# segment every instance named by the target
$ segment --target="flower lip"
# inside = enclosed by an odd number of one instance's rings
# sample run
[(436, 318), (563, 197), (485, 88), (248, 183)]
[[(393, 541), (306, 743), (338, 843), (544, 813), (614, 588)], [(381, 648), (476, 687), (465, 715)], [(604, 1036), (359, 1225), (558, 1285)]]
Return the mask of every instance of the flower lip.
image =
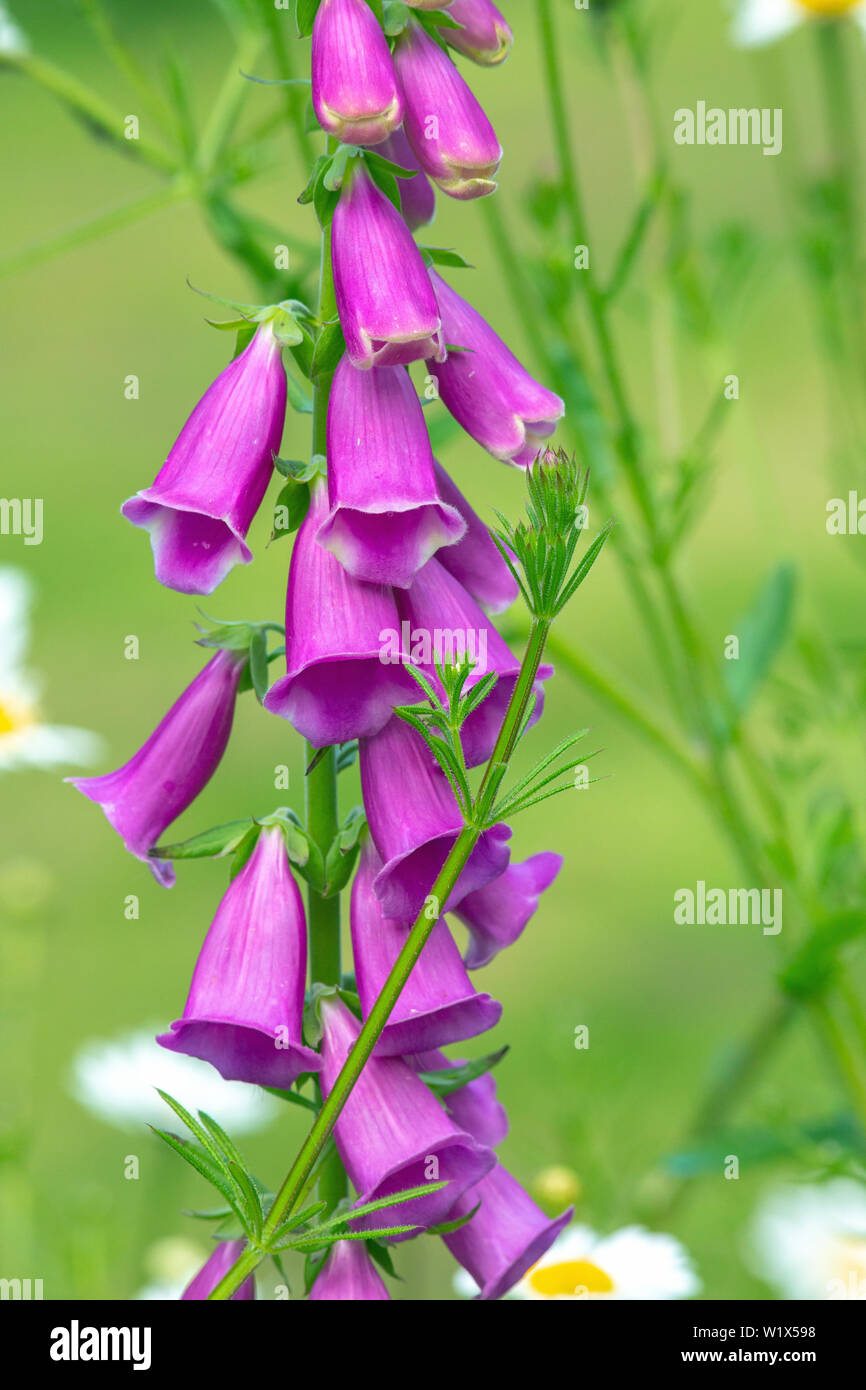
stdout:
[(445, 193), (458, 198), (474, 198), (492, 192), (496, 186), (494, 178), (502, 158), (502, 149), (490, 121), (450, 57), (414, 18), (397, 40), (394, 51), (395, 70), (403, 91), (405, 107), (404, 128), (420, 165)]
[(516, 1259), (496, 1277), (482, 1287), (479, 1297), (480, 1301), (496, 1301), (516, 1285), (538, 1261), (571, 1222), (574, 1214), (574, 1208), (570, 1207), (558, 1217), (550, 1220), (539, 1232), (517, 1259)]
[(262, 1086), (289, 1088), (301, 1072), (318, 1070), (320, 1059), (314, 1050), (295, 1042), (277, 1044), (277, 1037), (252, 1023), (230, 1017), (197, 1016), (173, 1021), (169, 1033), (159, 1035), (156, 1040), (165, 1048), (207, 1061), (228, 1081), (240, 1081)]
[(371, 177), (363, 159), (357, 159), (347, 171), (332, 222), (333, 267), (335, 294), (348, 356), (354, 366), (366, 371), (374, 366), (402, 366), (427, 357), (442, 362), (446, 354), (439, 310), (424, 260), (400, 213)]
[(490, 0), (451, 0), (447, 14), (461, 25), (460, 29), (444, 28), (439, 31), (449, 45), (473, 61), (486, 66), (496, 66), (508, 57), (513, 44), (513, 34), (503, 15)]
[(359, 145), (380, 144), (403, 121), (403, 106), (387, 41), (379, 23), (366, 0), (323, 0), (316, 13), (312, 31), (311, 94), (316, 117), (325, 131), (344, 142)]
[[(457, 1199), (483, 1177), (495, 1160), (490, 1150), (479, 1144), (467, 1134), (455, 1132), (430, 1145), (424, 1145), (417, 1151), (385, 1171), (377, 1184), (361, 1195), (356, 1204), (360, 1205), (427, 1182), (431, 1159), (437, 1160), (438, 1180), (447, 1182), (447, 1186), (425, 1196), (387, 1208), (389, 1224), (413, 1224), (423, 1228), (437, 1224), (447, 1219)], [(354, 1230), (375, 1229), (382, 1224), (382, 1212), (350, 1221)], [(389, 1238), (396, 1243), (410, 1238), (413, 1233)]]
[(435, 551), (462, 539), (467, 525), (459, 511), (440, 497), (424, 414), (412, 381), (403, 369), (378, 367), (368, 372), (358, 370), (345, 354), (334, 373), (327, 418), (328, 496), (330, 511), (316, 534), (318, 543), (331, 551), (355, 579), (407, 589)]
[(428, 370), (436, 377), (441, 400), (463, 429), (497, 459), (523, 468), (532, 462), (542, 446), (542, 440), (552, 433), (565, 408), (561, 398), (535, 380), (480, 314), (435, 271), (429, 272), (439, 305), (446, 341), (470, 348), (470, 352), (450, 354), (445, 363), (428, 362)]
[(290, 565), (286, 604), (287, 674), (270, 688), (263, 702), (265, 709), (287, 720), (316, 747), (373, 735), (390, 719), (394, 705), (417, 702), (419, 688), (401, 663), (387, 665), (381, 661), (382, 631), (395, 628), (398, 616), (391, 591), (380, 585), (364, 584), (353, 578), (330, 552), (318, 544), (316, 536), (327, 514), (327, 492), (321, 481), (314, 486), (309, 510), (296, 539)]
[[(423, 883), (433, 884), (460, 832), (460, 825), (389, 859), (374, 880), (374, 886), (386, 915), (405, 921), (413, 921), (424, 904), (424, 893), (419, 885)], [(462, 897), (489, 882), (505, 869), (508, 857), (506, 842), (512, 834), (509, 827), (500, 822), (484, 832), (441, 911), (450, 911)]]

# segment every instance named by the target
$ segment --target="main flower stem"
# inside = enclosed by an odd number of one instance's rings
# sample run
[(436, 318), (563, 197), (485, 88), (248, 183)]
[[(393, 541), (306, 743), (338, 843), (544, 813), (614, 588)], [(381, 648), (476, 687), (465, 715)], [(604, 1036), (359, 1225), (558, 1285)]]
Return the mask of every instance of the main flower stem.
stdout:
[[(377, 999), (371, 1009), (348, 1056), (267, 1216), (262, 1238), (265, 1243), (294, 1208), (352, 1090), (373, 1051), (406, 982), (485, 827), (484, 807), (491, 803), (490, 788), (499, 785), (511, 759), (533, 691), (550, 623), (547, 619), (534, 621), (517, 681), (490, 760), (483, 775), (472, 818), (461, 830), (434, 884)], [(249, 1246), (209, 1296), (213, 1300), (229, 1299), (265, 1256), (265, 1251)]]
[[(339, 893), (325, 898), (310, 885), (307, 892), (310, 966), (310, 981), (339, 986), (341, 979), (341, 918)], [(305, 777), (305, 804), (307, 831), (319, 848), (324, 859), (336, 836), (339, 824), (338, 785), (336, 748), (330, 747)], [(328, 1211), (333, 1210), (347, 1194), (347, 1178), (338, 1154), (334, 1151), (323, 1163), (318, 1178), (319, 1199), (326, 1201)], [(313, 387), (312, 454), (326, 455), (327, 416), (332, 374), (318, 377)], [(332, 269), (330, 227), (322, 231), (318, 314), (320, 322), (330, 318), (336, 311)], [(316, 750), (307, 742), (306, 751), (308, 766), (313, 760)]]

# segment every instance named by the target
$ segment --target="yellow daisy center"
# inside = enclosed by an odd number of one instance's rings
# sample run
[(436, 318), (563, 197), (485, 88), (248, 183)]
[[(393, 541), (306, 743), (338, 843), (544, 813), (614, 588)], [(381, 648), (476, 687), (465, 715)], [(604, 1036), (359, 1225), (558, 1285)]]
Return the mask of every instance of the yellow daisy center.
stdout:
[(0, 695), (0, 737), (16, 733), (33, 722), (33, 713), (29, 707), (13, 697)]
[(606, 1294), (613, 1291), (614, 1283), (606, 1272), (588, 1260), (573, 1260), (542, 1266), (537, 1265), (527, 1274), (528, 1281), (533, 1290), (544, 1297), (553, 1298), (560, 1296), (578, 1297), (587, 1294)]
[(797, 0), (801, 7), (813, 13), (828, 16), (835, 16), (843, 14), (861, 4), (864, 0)]

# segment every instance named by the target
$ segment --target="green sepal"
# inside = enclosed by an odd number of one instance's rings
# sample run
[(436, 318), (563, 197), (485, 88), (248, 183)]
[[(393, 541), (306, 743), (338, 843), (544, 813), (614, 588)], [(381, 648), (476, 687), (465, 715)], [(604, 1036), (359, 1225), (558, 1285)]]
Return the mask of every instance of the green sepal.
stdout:
[(460, 1229), (471, 1221), (483, 1203), (479, 1200), (470, 1212), (457, 1218), (426, 1227), (424, 1234), (434, 1236), (444, 1236), (452, 1233)]
[(308, 511), (310, 502), (310, 490), (308, 485), (291, 478), (284, 485), (275, 501), (273, 527), (270, 538), (270, 543), (292, 534), (299, 528)]
[[(420, 245), (419, 249), (429, 267), (438, 265), (447, 267), (472, 269), (476, 268), (458, 252), (450, 248), (442, 248)], [(461, 349), (449, 349), (453, 351)]]
[(383, 26), (386, 36), (395, 37), (408, 26), (410, 15), (409, 6), (402, 0), (385, 0), (383, 10)]
[(297, 0), (296, 7), (296, 21), (299, 37), (307, 37), (311, 35), (315, 19), (321, 0)]
[(314, 379), (334, 371), (345, 352), (345, 341), (339, 317), (323, 324), (317, 338), (313, 354), (311, 370)]
[(441, 1098), (465, 1086), (491, 1070), (501, 1062), (509, 1051), (509, 1046), (504, 1047), (495, 1052), (474, 1060), (463, 1063), (459, 1066), (419, 1073), (420, 1079)]
[(346, 886), (354, 871), (360, 849), (361, 838), (366, 828), (366, 818), (362, 807), (354, 807), (338, 831), (325, 857), (324, 873), (325, 881), (325, 897), (335, 896)]
[(172, 844), (154, 846), (148, 852), (148, 857), (167, 860), (182, 859), (213, 858), (223, 856), (235, 850), (252, 824), (250, 817), (213, 827), (185, 841)]

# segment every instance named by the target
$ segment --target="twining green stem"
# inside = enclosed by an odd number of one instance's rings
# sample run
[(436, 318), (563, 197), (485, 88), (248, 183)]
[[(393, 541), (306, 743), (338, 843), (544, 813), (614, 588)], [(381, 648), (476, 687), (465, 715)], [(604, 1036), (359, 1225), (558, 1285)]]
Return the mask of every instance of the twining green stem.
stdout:
[(141, 134), (138, 139), (125, 139), (124, 134), (124, 116), (72, 75), (50, 62), (31, 53), (3, 54), (0, 58), (0, 71), (5, 66), (23, 74), (54, 95), (76, 115), (108, 137), (117, 149), (162, 172), (177, 172), (176, 157), (156, 142)]
[(168, 184), (41, 241), (11, 253), (0, 261), (0, 280), (18, 274), (47, 262), (56, 256), (118, 230), (190, 196), (191, 187), (187, 177), (180, 175)]
[(242, 35), (227, 69), (196, 152), (196, 165), (200, 170), (210, 173), (217, 167), (221, 157), (233, 134), (239, 117), (250, 91), (250, 83), (239, 75), (253, 66), (263, 45), (263, 36), (260, 29), (254, 28)]
[(863, 1136), (866, 1137), (866, 1070), (861, 1049), (852, 1048), (826, 996), (820, 995), (810, 998), (809, 1007), (816, 1021), (831, 1061), (836, 1069), (841, 1073), (853, 1102)]
[[(533, 692), (550, 620), (535, 620), (515, 687), (473, 807), (472, 819), (462, 828), (381, 990), (292, 1167), (276, 1197), (264, 1225), (263, 1242), (267, 1240), (293, 1210), (353, 1088), (371, 1054), (412, 971), (486, 825), (485, 806), (489, 808), (492, 787), (498, 786), (511, 758)], [(229, 1299), (264, 1257), (264, 1251), (248, 1246), (209, 1297), (214, 1300)]]
[(686, 744), (681, 741), (674, 732), (664, 727), (633, 690), (626, 687), (566, 640), (554, 633), (549, 637), (548, 650), (560, 669), (565, 670), (586, 689), (592, 692), (651, 744), (704, 795), (708, 790), (705, 770)]

